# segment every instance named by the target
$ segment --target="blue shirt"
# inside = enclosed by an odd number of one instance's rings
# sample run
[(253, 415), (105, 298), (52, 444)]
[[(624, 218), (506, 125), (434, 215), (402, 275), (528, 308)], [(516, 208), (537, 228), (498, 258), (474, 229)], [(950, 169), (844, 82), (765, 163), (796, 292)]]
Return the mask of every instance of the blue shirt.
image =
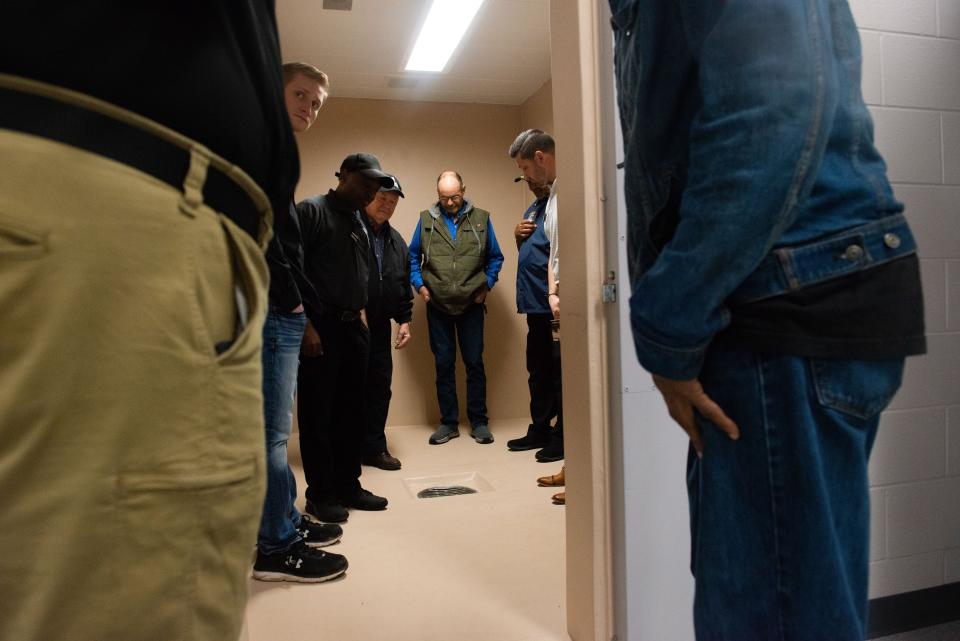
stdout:
[(387, 234), (388, 228), (386, 224), (381, 225), (379, 230), (375, 230), (368, 217), (364, 216), (364, 222), (368, 232), (368, 236), (371, 240), (377, 262), (378, 272), (382, 278), (383, 270), (383, 265), (384, 245)]

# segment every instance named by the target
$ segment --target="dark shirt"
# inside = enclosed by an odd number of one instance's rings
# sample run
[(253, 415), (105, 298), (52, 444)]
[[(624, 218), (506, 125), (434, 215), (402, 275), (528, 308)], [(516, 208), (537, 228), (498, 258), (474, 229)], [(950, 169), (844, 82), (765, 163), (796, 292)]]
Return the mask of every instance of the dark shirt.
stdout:
[[(114, 0), (85, 0), (45, 3), (11, 0), (0, 9), (0, 72), (34, 79), (86, 93), (150, 118), (201, 143), (248, 173), (266, 193), (276, 213), (287, 211), (299, 173), (298, 156), (283, 97), (280, 55), (273, 0), (218, 0), (151, 2), (122, 2)], [(256, 220), (235, 220), (245, 231), (256, 234)]]
[(730, 305), (731, 322), (727, 329), (718, 335), (718, 340), (761, 352), (799, 355), (816, 358), (845, 358), (861, 360), (890, 359), (925, 353), (926, 347), (918, 257), (914, 254), (880, 266), (782, 295), (740, 306)]
[(387, 221), (375, 232), (368, 218), (363, 216), (371, 241), (371, 256), (367, 308), (367, 315), (371, 325), (388, 321), (391, 317), (399, 324), (410, 322), (412, 317), (413, 293), (410, 283), (410, 266), (408, 258), (408, 247), (400, 234)]
[(315, 288), (320, 313), (347, 311), (355, 312), (366, 307), (370, 262), (370, 245), (367, 232), (358, 211), (351, 208), (331, 189), (327, 194), (306, 199), (296, 205), (303, 243), (305, 275)]

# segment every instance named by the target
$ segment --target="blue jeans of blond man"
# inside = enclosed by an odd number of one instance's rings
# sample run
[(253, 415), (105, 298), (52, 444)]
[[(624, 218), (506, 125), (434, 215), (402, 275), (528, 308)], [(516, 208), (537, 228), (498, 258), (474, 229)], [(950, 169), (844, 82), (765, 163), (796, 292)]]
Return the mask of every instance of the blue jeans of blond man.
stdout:
[(303, 312), (285, 313), (270, 309), (264, 325), (262, 361), (263, 365), (263, 386), (267, 468), (267, 489), (258, 537), (258, 548), (266, 554), (286, 550), (301, 538), (294, 527), (300, 523), (301, 515), (294, 505), (297, 491), (295, 478), (288, 464), (287, 446), (292, 430), (292, 412), (296, 387), (300, 346), (307, 319)]

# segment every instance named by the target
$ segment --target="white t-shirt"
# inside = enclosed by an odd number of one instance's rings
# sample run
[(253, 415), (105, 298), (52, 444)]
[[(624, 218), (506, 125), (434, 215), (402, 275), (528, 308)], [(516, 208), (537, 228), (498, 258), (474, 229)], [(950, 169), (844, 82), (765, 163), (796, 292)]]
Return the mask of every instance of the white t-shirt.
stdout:
[(550, 244), (549, 263), (552, 267), (554, 280), (554, 283), (559, 284), (560, 279), (559, 274), (559, 244), (557, 210), (557, 180), (555, 179), (550, 187), (550, 194), (545, 209), (544, 230)]

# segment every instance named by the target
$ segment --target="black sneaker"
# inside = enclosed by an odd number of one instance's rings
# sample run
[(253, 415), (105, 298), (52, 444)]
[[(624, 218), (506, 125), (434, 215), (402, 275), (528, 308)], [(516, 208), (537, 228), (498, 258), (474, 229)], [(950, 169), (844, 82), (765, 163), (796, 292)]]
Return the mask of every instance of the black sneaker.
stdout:
[(343, 534), (343, 530), (339, 525), (314, 522), (303, 516), (300, 522), (296, 527), (297, 532), (299, 533), (302, 540), (308, 547), (315, 548), (323, 547), (331, 545), (339, 541)]
[(266, 554), (258, 550), (252, 574), (254, 579), (262, 581), (285, 581), (309, 583), (318, 583), (333, 579), (345, 573), (349, 563), (344, 556), (310, 548), (302, 542), (298, 542), (287, 551), (270, 554)]
[(337, 503), (331, 502), (314, 502), (307, 499), (305, 508), (305, 512), (317, 521), (324, 523), (342, 523), (347, 521), (349, 514), (346, 508)]
[(510, 440), (506, 443), (509, 451), (523, 451), (544, 448), (549, 442), (549, 433), (546, 429), (535, 427), (532, 423), (528, 428), (526, 435), (522, 437)]
[(359, 510), (370, 511), (378, 511), (386, 509), (388, 502), (386, 498), (375, 495), (371, 492), (361, 488), (355, 494), (343, 498), (342, 502), (345, 506)]

